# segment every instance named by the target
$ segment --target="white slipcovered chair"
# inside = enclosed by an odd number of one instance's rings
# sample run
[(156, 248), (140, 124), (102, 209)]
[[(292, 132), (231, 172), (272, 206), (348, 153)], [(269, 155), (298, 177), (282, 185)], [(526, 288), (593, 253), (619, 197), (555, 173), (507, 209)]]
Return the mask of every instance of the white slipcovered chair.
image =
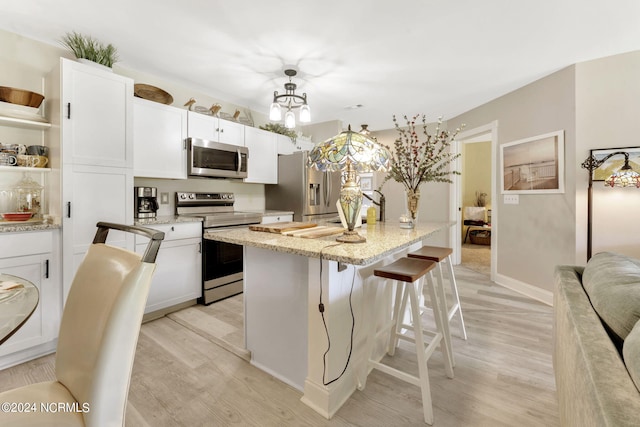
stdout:
[[(100, 427), (123, 426), (130, 380), (139, 331), (153, 273), (155, 269), (155, 259), (164, 233), (145, 228), (100, 222), (94, 240), (76, 273), (69, 292), (61, 322), (55, 364), (56, 381), (37, 383), (0, 393), (0, 402), (33, 403), (36, 410), (29, 412), (0, 412), (0, 425), (4, 427), (15, 426), (83, 426)], [(104, 244), (109, 228), (139, 234), (150, 238), (145, 254), (141, 256), (133, 252)], [(48, 413), (43, 408), (52, 409)]]

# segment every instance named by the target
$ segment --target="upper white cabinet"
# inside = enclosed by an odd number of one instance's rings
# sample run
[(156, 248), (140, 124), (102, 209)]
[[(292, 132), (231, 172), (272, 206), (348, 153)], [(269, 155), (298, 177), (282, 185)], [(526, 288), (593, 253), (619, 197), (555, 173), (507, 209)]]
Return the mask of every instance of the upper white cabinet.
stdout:
[(204, 139), (233, 145), (240, 146), (244, 145), (245, 126), (239, 123), (230, 121), (207, 115), (189, 111), (188, 114), (188, 137)]
[(276, 134), (278, 150), (278, 154), (283, 155), (291, 154), (297, 151), (308, 151), (312, 149), (314, 145), (313, 142), (300, 139), (294, 141), (289, 137), (285, 135)]
[(250, 183), (277, 184), (278, 180), (278, 163), (277, 165), (278, 147), (277, 134), (257, 128), (251, 127), (245, 127), (245, 146), (249, 149), (248, 170), (248, 176), (244, 181)]
[(64, 137), (63, 163), (67, 163), (131, 168), (133, 164), (132, 134), (131, 129), (132, 117), (133, 81), (125, 77), (63, 58), (62, 60), (61, 124)]
[(185, 140), (187, 136), (187, 110), (177, 108), (138, 98), (134, 98), (133, 104), (134, 112), (133, 120), (134, 162), (134, 176), (139, 177), (182, 179), (187, 179), (186, 165), (187, 167)]
[(243, 145), (245, 134), (245, 129), (249, 128), (239, 123), (226, 120), (222, 119), (218, 119), (218, 142), (234, 145), (241, 146)]

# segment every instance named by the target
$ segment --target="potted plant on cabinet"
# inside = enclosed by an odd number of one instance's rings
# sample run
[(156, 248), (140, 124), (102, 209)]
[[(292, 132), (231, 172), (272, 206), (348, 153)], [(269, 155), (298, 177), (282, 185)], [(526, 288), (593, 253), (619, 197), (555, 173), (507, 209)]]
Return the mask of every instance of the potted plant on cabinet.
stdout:
[(118, 61), (117, 49), (111, 44), (105, 45), (90, 36), (85, 36), (75, 32), (65, 34), (62, 40), (62, 44), (66, 47), (70, 49), (79, 61), (92, 64), (94, 63), (111, 69), (114, 63)]

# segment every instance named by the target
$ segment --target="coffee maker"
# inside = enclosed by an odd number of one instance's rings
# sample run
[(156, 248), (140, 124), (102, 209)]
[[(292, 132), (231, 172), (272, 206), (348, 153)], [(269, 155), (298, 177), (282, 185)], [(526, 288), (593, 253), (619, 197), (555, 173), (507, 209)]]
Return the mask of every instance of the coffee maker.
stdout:
[(134, 187), (134, 196), (135, 218), (155, 218), (158, 209), (157, 194), (157, 188), (153, 187)]

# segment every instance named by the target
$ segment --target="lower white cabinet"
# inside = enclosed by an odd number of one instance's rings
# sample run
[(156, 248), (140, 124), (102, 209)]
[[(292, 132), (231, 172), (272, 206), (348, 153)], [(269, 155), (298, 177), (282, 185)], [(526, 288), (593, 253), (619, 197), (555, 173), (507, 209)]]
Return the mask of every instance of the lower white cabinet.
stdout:
[(0, 369), (20, 363), (55, 350), (56, 340), (58, 334), (62, 309), (61, 284), (59, 278), (59, 241), (58, 230), (0, 233), (0, 272), (21, 277), (30, 281), (39, 289), (39, 302), (34, 312), (25, 324), (10, 338), (0, 346)]
[[(198, 222), (189, 223), (181, 223), (144, 226), (165, 232), (165, 237), (161, 244), (156, 261), (156, 268), (153, 278), (144, 314), (150, 313), (202, 297), (202, 256), (201, 252), (202, 224)], [(148, 239), (144, 237), (136, 235), (136, 252), (141, 254), (145, 251)]]

